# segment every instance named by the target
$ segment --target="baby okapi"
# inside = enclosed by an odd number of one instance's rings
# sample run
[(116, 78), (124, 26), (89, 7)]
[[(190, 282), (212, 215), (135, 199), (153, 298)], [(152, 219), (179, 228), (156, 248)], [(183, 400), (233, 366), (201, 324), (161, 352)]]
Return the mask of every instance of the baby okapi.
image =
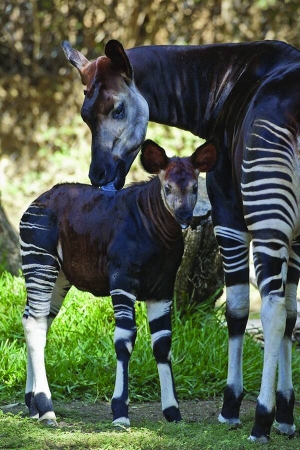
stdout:
[(115, 387), (112, 399), (113, 424), (129, 425), (128, 410), (128, 366), (136, 335), (135, 312), (134, 308), (136, 299), (146, 302), (153, 352), (157, 363), (160, 381), (162, 409), (167, 421), (181, 420), (173, 379), (170, 356), (171, 342), (171, 307), (176, 274), (182, 258), (183, 250), (182, 230), (189, 225), (197, 198), (198, 175), (200, 171), (207, 172), (216, 164), (217, 152), (213, 144), (208, 142), (201, 146), (188, 158), (168, 158), (164, 150), (152, 141), (148, 140), (142, 145), (141, 164), (148, 173), (158, 175), (147, 182), (136, 183), (120, 191), (104, 191), (92, 186), (79, 184), (61, 184), (55, 186), (32, 203), (22, 217), (20, 225), (20, 237), (23, 268), (27, 291), (27, 302), (23, 318), (23, 322), (28, 352), (28, 361), (25, 400), (31, 416), (48, 425), (57, 425), (47, 379), (44, 360), (44, 351), (47, 331), (58, 312), (71, 285), (98, 296), (111, 295), (115, 317), (115, 330), (114, 339), (117, 362)]

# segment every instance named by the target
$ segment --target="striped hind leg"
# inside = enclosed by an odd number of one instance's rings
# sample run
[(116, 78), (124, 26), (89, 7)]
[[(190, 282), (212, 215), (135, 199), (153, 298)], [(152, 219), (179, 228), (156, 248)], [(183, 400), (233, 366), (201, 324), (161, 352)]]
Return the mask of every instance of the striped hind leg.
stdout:
[(243, 349), (243, 343), (245, 331), (249, 313), (249, 246), (250, 238), (248, 233), (219, 226), (215, 226), (215, 232), (223, 260), (226, 286), (226, 318), (228, 329), (229, 338), (228, 349), (228, 366), (227, 383), (224, 393), (224, 397), (222, 409), (218, 419), (221, 423), (240, 424), (239, 413), (243, 395), (243, 375), (242, 371)]
[[(51, 294), (49, 315), (45, 316), (35, 317), (31, 315), (30, 299), (34, 288), (32, 284), (34, 278), (37, 291), (39, 282), (39, 270), (34, 270), (34, 276), (30, 275), (32, 268), (28, 272), (25, 266), (23, 267), (27, 288), (32, 293), (28, 295), (28, 302), (22, 319), (27, 347), (27, 375), (25, 393), (25, 402), (29, 410), (30, 417), (36, 418), (44, 424), (52, 426), (56, 426), (56, 419), (51, 398), (51, 394), (47, 379), (44, 358), (44, 352), (46, 344), (46, 336), (53, 320), (59, 312), (62, 303), (70, 287), (70, 283), (66, 279), (63, 273), (60, 271), (53, 285), (53, 289)], [(53, 283), (53, 277), (57, 271), (51, 270), (51, 274), (48, 286)], [(43, 275), (43, 283), (48, 279), (45, 273)], [(40, 287), (43, 291), (44, 284)], [(49, 265), (47, 269), (49, 274)]]
[(134, 295), (121, 289), (112, 289), (111, 293), (114, 310), (115, 320), (115, 327), (114, 340), (117, 362), (115, 386), (111, 404), (113, 415), (113, 425), (117, 426), (121, 425), (126, 426), (130, 426), (130, 421), (128, 415), (129, 396), (128, 391), (128, 373), (129, 361), (134, 347), (137, 331), (135, 319), (135, 301), (136, 299)]
[(55, 417), (45, 368), (44, 353), (47, 331), (53, 317), (57, 312), (68, 289), (69, 285), (63, 276), (58, 277), (60, 268), (58, 260), (58, 252), (57, 248), (58, 240), (57, 229), (55, 225), (55, 219), (50, 212), (43, 208), (37, 203), (33, 203), (24, 214), (20, 223), (20, 239), (22, 262), (22, 268), (25, 279), (27, 294), (27, 302), (22, 320), (27, 347), (28, 357), (26, 389), (25, 394), (25, 401), (31, 417), (35, 417), (50, 425), (55, 425)]
[[(261, 317), (264, 336), (264, 359), (261, 385), (256, 408), (255, 421), (249, 440), (262, 443), (267, 443), (269, 439), (272, 425), (275, 418), (275, 387), (278, 364), (278, 360), (284, 358), (286, 363), (288, 347), (285, 336), (286, 324), (288, 324), (285, 294), (287, 279), (288, 249), (275, 237), (267, 242), (262, 239), (257, 238), (253, 239), (254, 260), (259, 288), (262, 299)], [(283, 376), (286, 377), (287, 371), (281, 366), (280, 385), (283, 381)]]
[(290, 254), (288, 270), (286, 290), (285, 294), (286, 302), (286, 312), (287, 314), (285, 332), (281, 345), (279, 354), (278, 375), (278, 380), (276, 396), (276, 405), (275, 428), (278, 432), (289, 436), (293, 436), (295, 432), (294, 415), (294, 408), (295, 398), (292, 377), (292, 334), (297, 318), (297, 288), (299, 280), (300, 262), (300, 242), (294, 242)]
[(146, 301), (149, 325), (151, 333), (151, 338), (153, 353), (157, 364), (160, 382), (162, 410), (165, 417), (169, 422), (177, 422), (182, 419), (180, 412), (175, 388), (171, 362), (171, 342), (172, 338), (171, 329), (171, 307), (172, 301), (169, 300), (161, 301)]

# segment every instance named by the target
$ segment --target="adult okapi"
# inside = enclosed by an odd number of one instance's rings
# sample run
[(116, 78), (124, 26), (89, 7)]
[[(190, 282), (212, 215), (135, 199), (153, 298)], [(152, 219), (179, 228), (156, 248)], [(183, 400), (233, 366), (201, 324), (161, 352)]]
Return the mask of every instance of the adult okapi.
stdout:
[(47, 331), (58, 312), (71, 285), (99, 296), (111, 295), (116, 323), (114, 338), (117, 365), (115, 387), (112, 400), (113, 421), (114, 425), (129, 425), (128, 408), (128, 366), (136, 337), (135, 300), (146, 301), (153, 350), (160, 378), (162, 408), (166, 420), (176, 422), (181, 419), (173, 378), (170, 355), (171, 343), (171, 307), (176, 274), (183, 255), (183, 238), (181, 230), (189, 225), (197, 199), (199, 171), (211, 170), (217, 159), (216, 148), (212, 142), (203, 144), (188, 158), (168, 158), (164, 150), (152, 141), (148, 140), (142, 146), (141, 161), (146, 172), (159, 175), (148, 182), (136, 183), (120, 191), (112, 190), (105, 191), (89, 185), (75, 184), (60, 184), (43, 194), (31, 204), (22, 217), (20, 224), (20, 236), (22, 263), (27, 292), (27, 302), (23, 318), (23, 323), (28, 352), (28, 358), (25, 400), (31, 416), (48, 425), (57, 425), (45, 369), (44, 352)]
[[(61, 43), (67, 58), (78, 70), (86, 90), (81, 112), (92, 133), (92, 158), (89, 175), (92, 183), (98, 186), (113, 182), (117, 189), (123, 185), (125, 175), (138, 151), (146, 130), (149, 109), (149, 120), (188, 130), (205, 139), (213, 138), (220, 154), (218, 165), (207, 177), (207, 188), (212, 207), (212, 218), (224, 265), (227, 296), (226, 315), (229, 333), (229, 359), (227, 383), (219, 421), (229, 423), (239, 423), (239, 411), (243, 395), (242, 352), (243, 339), (249, 311), (249, 244), (252, 238), (256, 273), (262, 300), (261, 314), (265, 345), (262, 381), (256, 409), (255, 420), (250, 439), (254, 441), (267, 442), (275, 418), (277, 431), (292, 436), (295, 431), (293, 414), (294, 396), (291, 372), (291, 337), (296, 318), (296, 290), (299, 278), (300, 260), (299, 231), (299, 167), (297, 149), (300, 113), (300, 51), (284, 42), (268, 41), (200, 46), (143, 46), (124, 51), (123, 47), (118, 41), (112, 40), (106, 44), (104, 55), (91, 62), (67, 42)], [(276, 395), (274, 386), (278, 366), (278, 379)]]

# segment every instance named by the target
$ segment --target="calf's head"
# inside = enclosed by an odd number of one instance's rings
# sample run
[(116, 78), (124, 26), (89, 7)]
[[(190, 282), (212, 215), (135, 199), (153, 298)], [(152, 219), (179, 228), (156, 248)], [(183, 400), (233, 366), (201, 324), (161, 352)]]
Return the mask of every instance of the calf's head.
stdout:
[(217, 159), (217, 151), (215, 145), (209, 141), (197, 148), (195, 152), (189, 157), (181, 158), (177, 157), (169, 158), (166, 154), (164, 149), (154, 142), (150, 140), (146, 140), (143, 144), (141, 150), (141, 164), (146, 171), (151, 174), (157, 174), (161, 183), (161, 195), (166, 208), (183, 229), (187, 228), (192, 220), (193, 212), (197, 200), (198, 186), (198, 176), (200, 172), (208, 172), (215, 166)]
[(112, 40), (105, 45), (105, 56), (100, 57), (93, 61), (89, 61), (83, 54), (71, 47), (70, 43), (66, 41), (62, 42), (62, 47), (67, 58), (78, 70), (83, 84), (87, 87), (84, 92), (85, 96), (81, 111), (82, 118), (90, 128), (92, 135), (92, 154), (89, 175), (92, 185), (102, 186), (112, 182), (117, 190), (124, 186), (126, 176), (138, 152), (139, 148), (145, 137), (149, 116), (149, 109), (146, 101), (135, 87), (133, 69), (122, 45), (118, 41)]

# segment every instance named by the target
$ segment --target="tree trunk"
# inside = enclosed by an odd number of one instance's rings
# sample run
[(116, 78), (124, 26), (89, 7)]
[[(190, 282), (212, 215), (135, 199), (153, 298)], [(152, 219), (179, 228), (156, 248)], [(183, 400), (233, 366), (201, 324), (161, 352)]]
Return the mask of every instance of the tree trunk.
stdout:
[(10, 272), (14, 275), (18, 275), (21, 267), (21, 262), (19, 242), (18, 235), (17, 233), (9, 222), (5, 213), (0, 203), (0, 272), (5, 271), (5, 270)]
[(182, 262), (177, 274), (175, 286), (175, 295), (177, 304), (177, 308), (184, 312), (194, 306), (209, 299), (213, 308), (216, 301), (222, 295), (224, 284), (224, 276), (221, 257), (215, 236), (214, 237), (213, 227), (210, 215), (210, 204), (207, 197), (205, 185), (205, 180), (199, 177), (199, 185), (198, 202), (194, 211), (194, 217), (191, 225), (184, 234), (184, 242), (185, 248)]

